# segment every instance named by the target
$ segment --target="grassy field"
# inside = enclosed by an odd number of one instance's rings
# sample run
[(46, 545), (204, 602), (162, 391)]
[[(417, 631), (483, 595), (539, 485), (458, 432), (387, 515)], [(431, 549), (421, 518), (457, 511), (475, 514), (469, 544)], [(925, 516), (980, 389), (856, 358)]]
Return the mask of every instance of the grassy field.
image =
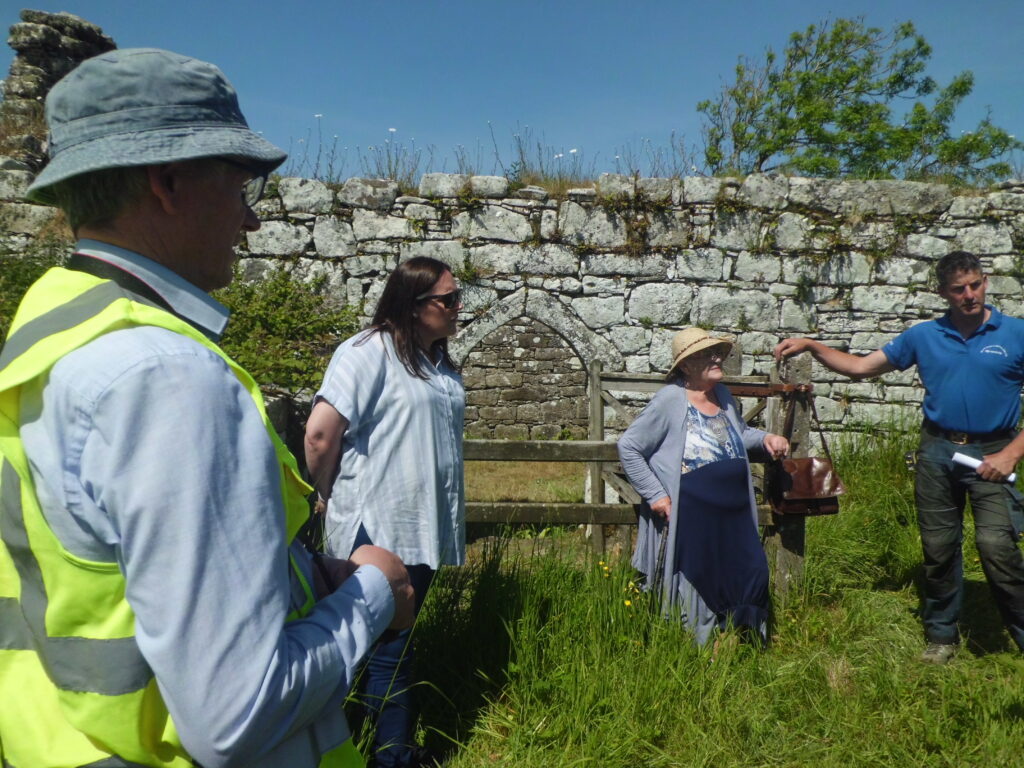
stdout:
[(507, 501), (568, 502), (582, 502), (584, 498), (585, 465), (571, 462), (500, 462), (472, 461), (465, 464), (466, 500), (488, 502)]
[(1024, 664), (1003, 631), (978, 565), (969, 523), (965, 559), (968, 572), (964, 649), (948, 667), (925, 666), (916, 659), (924, 646), (918, 614), (919, 545), (912, 512), (911, 478), (901, 461), (910, 441), (903, 438), (843, 445), (839, 463), (850, 492), (840, 516), (809, 520), (807, 573), (801, 594), (774, 617), (771, 646), (763, 653), (744, 646), (723, 650), (715, 660), (707, 649), (695, 648), (680, 629), (654, 616), (646, 596), (637, 592), (628, 566), (585, 555), (578, 536), (564, 534), (553, 552), (533, 558), (496, 543), (468, 567), (443, 569), (416, 629), (420, 664), (423, 738), (455, 768), (503, 765), (528, 766), (1015, 766), (1024, 763)]

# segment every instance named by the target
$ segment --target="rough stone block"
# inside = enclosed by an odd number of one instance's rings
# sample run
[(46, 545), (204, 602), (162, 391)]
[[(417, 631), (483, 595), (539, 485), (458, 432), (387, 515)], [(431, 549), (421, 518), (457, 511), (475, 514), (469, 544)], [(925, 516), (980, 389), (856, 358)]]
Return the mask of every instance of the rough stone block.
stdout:
[(636, 188), (638, 193), (648, 200), (658, 202), (670, 202), (672, 198), (673, 186), (673, 179), (668, 178), (648, 177), (636, 179)]
[(1024, 212), (1024, 190), (1018, 189), (1012, 192), (998, 192), (988, 195), (988, 202), (991, 209), (1020, 212)]
[(954, 198), (948, 210), (949, 216), (957, 218), (977, 218), (982, 216), (988, 208), (988, 201), (985, 197), (969, 196), (963, 196)]
[(578, 273), (580, 267), (579, 258), (570, 247), (554, 244), (545, 244), (538, 247), (524, 249), (518, 253), (516, 264), (516, 271), (529, 274), (554, 275), (573, 275)]
[[(787, 299), (781, 302), (780, 325), (780, 330), (804, 333), (811, 333), (814, 329), (814, 313), (811, 308), (799, 302)], [(748, 353), (753, 351), (745, 348)]]
[(356, 251), (356, 242), (351, 223), (336, 216), (318, 216), (313, 229), (313, 240), (315, 249), (320, 256), (327, 257), (342, 257), (354, 255)]
[(426, 198), (456, 198), (467, 188), (470, 176), (463, 174), (427, 173), (422, 176), (419, 185), (419, 196)]
[(772, 209), (780, 209), (785, 207), (789, 189), (789, 180), (786, 176), (771, 174), (751, 174), (744, 179), (737, 192), (736, 199), (753, 207)]
[(674, 260), (659, 253), (642, 255), (638, 257), (624, 254), (607, 253), (589, 254), (583, 258), (581, 267), (585, 278), (589, 275), (604, 275), (642, 277), (665, 277)]
[(413, 238), (416, 234), (411, 224), (407, 219), (362, 209), (354, 209), (352, 223), (354, 235), (357, 241)]
[(57, 211), (53, 207), (13, 202), (15, 203), (0, 203), (0, 232), (33, 235), (38, 233), (55, 218)]
[(778, 256), (753, 254), (744, 250), (738, 256), (734, 265), (733, 274), (736, 279), (746, 281), (758, 283), (770, 283), (780, 279), (781, 271), (781, 260)]
[(302, 225), (296, 225), (281, 221), (267, 221), (262, 224), (260, 229), (254, 232), (246, 232), (246, 238), (249, 252), (253, 254), (264, 254), (278, 256), (287, 256), (302, 253), (311, 243), (312, 237), (308, 229)]
[(984, 223), (964, 228), (957, 233), (956, 241), (958, 248), (980, 255), (1009, 253), (1013, 251), (1013, 247), (1010, 228), (1003, 222), (996, 223)]
[(395, 202), (399, 191), (398, 183), (392, 180), (359, 178), (349, 178), (343, 185), (338, 194), (338, 201), (343, 204), (357, 207), (388, 210)]
[(437, 259), (447, 264), (452, 271), (459, 271), (464, 268), (467, 254), (467, 250), (460, 242), (452, 240), (432, 240), (426, 241), (403, 242), (399, 244), (399, 263), (404, 262), (412, 258), (423, 256)]
[(940, 258), (952, 250), (952, 246), (947, 240), (927, 234), (908, 234), (906, 241), (906, 251), (909, 256), (922, 257), (932, 259)]
[(626, 280), (621, 277), (596, 277), (591, 275), (587, 275), (583, 277), (582, 286), (582, 291), (584, 295), (623, 295), (625, 290)]
[(860, 311), (884, 314), (900, 314), (906, 311), (907, 306), (908, 294), (905, 288), (892, 286), (865, 286), (859, 285), (853, 287), (853, 307)]
[(425, 222), (432, 221), (436, 221), (440, 219), (440, 211), (435, 207), (428, 204), (420, 204), (415, 203), (404, 206), (403, 215), (410, 220), (417, 220)]
[(612, 248), (621, 247), (626, 244), (626, 231), (624, 222), (618, 215), (610, 213), (600, 206), (588, 209), (572, 201), (567, 201), (560, 206), (558, 217), (558, 230), (566, 241), (576, 244), (584, 244), (599, 248)]
[(509, 187), (509, 182), (507, 178), (500, 176), (475, 175), (470, 177), (469, 182), (470, 190), (473, 195), (486, 198), (502, 198), (507, 195)]
[(992, 295), (1006, 295), (1019, 296), (1021, 292), (1021, 284), (1019, 280), (1010, 276), (1003, 276), (991, 275), (989, 279), (988, 293)]
[(509, 210), (499, 206), (489, 206), (482, 208), (457, 214), (452, 220), (452, 236), (458, 238), (468, 238), (476, 240), (496, 240), (514, 243), (520, 243), (530, 239), (533, 234), (533, 229), (527, 216)]
[(685, 250), (676, 257), (675, 266), (675, 275), (678, 280), (683, 278), (707, 281), (721, 280), (723, 276), (723, 271), (725, 260), (723, 253), (719, 250), (714, 248), (700, 248), (692, 250)]
[(544, 188), (533, 185), (528, 185), (514, 192), (515, 197), (530, 200), (543, 201), (547, 200), (549, 196), (548, 192)]
[(774, 233), (775, 246), (780, 250), (786, 251), (803, 250), (809, 247), (810, 239), (810, 234), (813, 228), (812, 220), (803, 215), (790, 212), (785, 212), (779, 215)]
[(925, 260), (896, 257), (882, 259), (875, 264), (875, 273), (881, 281), (889, 284), (897, 285), (924, 284), (928, 282), (932, 270), (931, 262)]
[(497, 390), (491, 390), (469, 389), (468, 384), (464, 383), (467, 388), (466, 395), (466, 406), (494, 406), (498, 403), (499, 394)]
[(633, 177), (621, 174), (609, 173), (601, 173), (597, 182), (598, 193), (600, 197), (616, 198), (617, 197), (634, 197), (636, 188)]
[(33, 178), (33, 174), (29, 171), (17, 170), (4, 170), (0, 172), (0, 200), (17, 202), (23, 200), (25, 194)]
[(761, 251), (763, 244), (762, 239), (764, 234), (762, 230), (763, 218), (762, 214), (751, 210), (738, 210), (740, 211), (716, 213), (715, 227), (711, 239), (711, 244), (715, 247), (725, 250), (738, 251)]
[(332, 192), (324, 183), (314, 179), (292, 178), (281, 178), (278, 183), (278, 189), (283, 205), (288, 212), (309, 213), (313, 214), (330, 212), (333, 206), (334, 197)]
[(595, 201), (597, 196), (597, 189), (590, 187), (585, 188), (571, 188), (566, 191), (566, 197), (570, 200), (581, 203)]
[(620, 296), (606, 298), (585, 296), (573, 299), (571, 303), (574, 310), (583, 322), (591, 329), (611, 327), (622, 322), (625, 317), (625, 309), (624, 298)]
[(691, 309), (691, 323), (731, 332), (736, 332), (748, 329), (770, 331), (778, 328), (779, 320), (779, 308), (774, 298), (760, 291), (752, 290), (734, 290), (710, 286), (699, 288)]
[[(633, 322), (638, 322), (642, 318), (655, 324), (664, 325), (685, 325), (689, 317), (693, 295), (693, 288), (687, 283), (650, 283), (640, 285), (632, 290), (629, 300), (629, 316)], [(636, 348), (629, 351), (638, 351)]]
[(657, 248), (663, 248), (684, 247), (690, 244), (691, 231), (688, 212), (668, 211), (660, 213), (652, 213), (649, 217), (649, 225), (647, 233), (647, 241), (649, 246)]
[(682, 181), (682, 191), (683, 199), (687, 204), (700, 203), (712, 203), (718, 200), (723, 188), (727, 183), (726, 179), (715, 177), (685, 177)]

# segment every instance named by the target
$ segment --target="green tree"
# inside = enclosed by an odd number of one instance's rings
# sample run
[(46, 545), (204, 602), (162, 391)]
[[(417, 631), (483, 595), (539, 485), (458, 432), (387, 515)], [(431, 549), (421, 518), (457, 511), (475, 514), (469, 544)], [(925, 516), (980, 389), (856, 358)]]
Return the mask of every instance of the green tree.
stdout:
[[(737, 64), (735, 83), (724, 86), (717, 98), (700, 102), (696, 108), (705, 116), (702, 128), (706, 166), (714, 174), (778, 171), (824, 177), (850, 176), (861, 178), (942, 178), (972, 183), (984, 183), (1006, 177), (1012, 172), (1006, 158), (1023, 145), (985, 116), (974, 130), (953, 137), (950, 127), (958, 107), (973, 89), (973, 74), (965, 70), (942, 88), (923, 72), (933, 50), (908, 20), (889, 31), (866, 27), (862, 18), (840, 18), (793, 33), (781, 58), (769, 47), (761, 64), (742, 56)], [(893, 109), (901, 100), (909, 103), (909, 110), (900, 117)]]

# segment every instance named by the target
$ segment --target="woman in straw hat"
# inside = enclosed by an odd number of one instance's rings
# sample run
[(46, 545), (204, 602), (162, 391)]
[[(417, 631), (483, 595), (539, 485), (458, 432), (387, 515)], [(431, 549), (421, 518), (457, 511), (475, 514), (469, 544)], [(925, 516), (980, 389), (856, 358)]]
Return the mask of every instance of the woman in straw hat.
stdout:
[(746, 426), (728, 389), (723, 383), (722, 363), (732, 349), (731, 340), (712, 336), (701, 328), (689, 327), (675, 334), (672, 345), (673, 361), (666, 386), (657, 393), (617, 443), (621, 462), (629, 481), (643, 499), (633, 565), (645, 575), (647, 588), (662, 587), (663, 613), (680, 617), (701, 645), (717, 630), (730, 626), (746, 628), (759, 640), (764, 641), (768, 612), (768, 566), (759, 538), (748, 452), (765, 453), (777, 458), (789, 452), (786, 438)]

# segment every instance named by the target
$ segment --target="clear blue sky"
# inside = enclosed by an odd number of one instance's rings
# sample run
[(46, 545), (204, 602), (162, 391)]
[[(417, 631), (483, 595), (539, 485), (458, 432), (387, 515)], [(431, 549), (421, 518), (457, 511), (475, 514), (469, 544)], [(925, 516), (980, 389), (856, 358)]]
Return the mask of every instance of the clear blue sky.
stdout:
[[(767, 45), (781, 51), (789, 34), (827, 16), (864, 16), (869, 24), (889, 29), (896, 21), (911, 20), (934, 48), (928, 72), (942, 85), (963, 69), (975, 72), (975, 91), (959, 112), (957, 128), (971, 129), (990, 106), (995, 124), (1024, 137), (1024, 0), (862, 0), (858, 1), (645, 0), (482, 0), (354, 2), (327, 0), (35, 0), (30, 7), (51, 11), (65, 10), (97, 23), (121, 47), (150, 46), (166, 48), (217, 63), (234, 83), (251, 126), (301, 159), (307, 137), (315, 150), (318, 126), (325, 146), (339, 136), (339, 155), (346, 146), (344, 176), (360, 174), (357, 147), (379, 146), (386, 138), (436, 147), (435, 170), (454, 170), (453, 149), (461, 144), (473, 158), (480, 154), (479, 171), (490, 172), (493, 164), (489, 123), (507, 165), (512, 134), (526, 127), (554, 153), (575, 150), (594, 171), (613, 170), (615, 155), (640, 152), (644, 138), (664, 148), (673, 132), (690, 146), (700, 143), (698, 101), (712, 96), (731, 75), (739, 54), (760, 57)], [(16, 22), (21, 3), (0, 0), (0, 27)], [(0, 74), (6, 74), (13, 52), (5, 46), (0, 57)]]

